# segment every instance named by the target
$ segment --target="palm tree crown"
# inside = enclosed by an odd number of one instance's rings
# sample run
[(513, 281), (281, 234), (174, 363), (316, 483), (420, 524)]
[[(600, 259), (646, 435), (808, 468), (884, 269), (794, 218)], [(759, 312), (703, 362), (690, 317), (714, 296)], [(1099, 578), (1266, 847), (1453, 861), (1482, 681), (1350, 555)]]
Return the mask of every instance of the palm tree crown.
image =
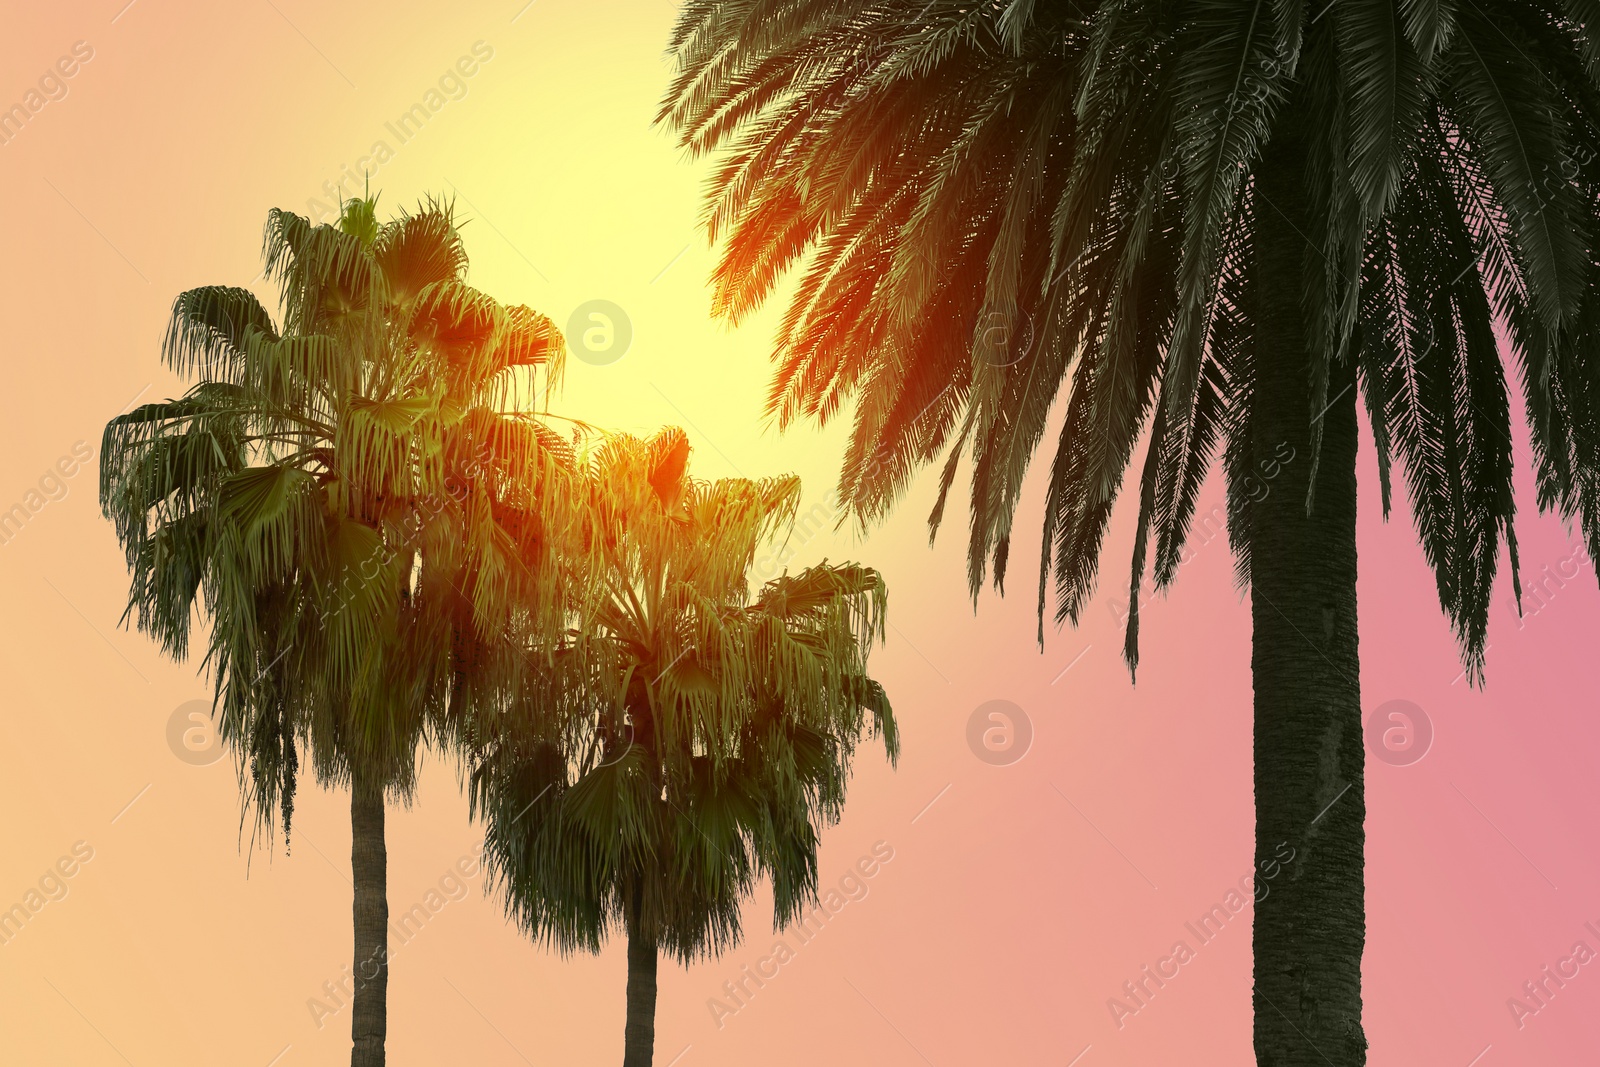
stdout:
[(1252, 0), (1125, 0), (1060, 5), (746, 0), (686, 5), (673, 40), (681, 69), (661, 112), (693, 152), (722, 152), (707, 202), (708, 232), (725, 243), (714, 278), (715, 308), (736, 320), (760, 304), (786, 269), (805, 266), (781, 328), (769, 411), (779, 420), (831, 417), (854, 398), (854, 432), (841, 476), (842, 496), (864, 520), (881, 516), (919, 467), (949, 450), (942, 485), (948, 491), (964, 449), (972, 456), (970, 582), (1002, 581), (1022, 478), (1063, 384), (1069, 385), (1048, 486), (1040, 596), (1053, 573), (1058, 619), (1076, 618), (1093, 591), (1101, 541), (1116, 493), (1142, 434), (1153, 436), (1133, 583), (1139, 584), (1146, 528), (1154, 535), (1157, 583), (1171, 580), (1202, 479), (1221, 442), (1242, 580), (1248, 580), (1249, 515), (1262, 473), (1249, 462), (1252, 234), (1263, 205), (1251, 175), (1263, 149), (1282, 127), (1310, 130), (1306, 179), (1315, 199), (1304, 295), (1317, 350), (1308, 418), (1325, 411), (1338, 365), (1357, 365), (1383, 473), (1386, 508), (1390, 456), (1403, 460), (1419, 533), (1474, 677), (1480, 675), (1489, 590), (1513, 513), (1508, 398), (1494, 328), (1502, 325), (1521, 370), (1543, 505), (1580, 518), (1590, 545), (1600, 548), (1595, 364), (1583, 354), (1598, 317), (1589, 273), (1600, 222), (1600, 110), (1583, 3), (1411, 4), (1369, 0), (1319, 7)]
[(306, 741), (319, 774), (337, 779), (359, 753), (408, 782), (416, 731), (451, 674), (449, 623), (478, 619), (487, 633), (512, 602), (541, 604), (551, 570), (538, 559), (550, 546), (525, 519), (518, 538), (501, 519), (520, 509), (560, 529), (560, 470), (572, 447), (538, 418), (499, 410), (518, 390), (517, 373), (558, 370), (562, 339), (547, 319), (522, 307), (506, 309), (463, 283), (466, 259), (449, 207), (433, 201), (380, 227), (370, 201), (351, 201), (339, 226), (315, 226), (284, 210), (270, 213), (265, 236), (266, 277), (281, 288), (282, 328), (246, 289), (205, 286), (177, 297), (162, 356), (176, 373), (201, 379), (182, 399), (144, 406), (107, 424), (102, 455), (102, 503), (126, 549), (133, 580), (128, 613), (172, 655), (186, 656), (197, 607), (210, 618), (206, 662), (215, 675), (223, 736), (250, 761), (260, 815), (270, 819), (273, 801), (291, 802), (296, 741)]

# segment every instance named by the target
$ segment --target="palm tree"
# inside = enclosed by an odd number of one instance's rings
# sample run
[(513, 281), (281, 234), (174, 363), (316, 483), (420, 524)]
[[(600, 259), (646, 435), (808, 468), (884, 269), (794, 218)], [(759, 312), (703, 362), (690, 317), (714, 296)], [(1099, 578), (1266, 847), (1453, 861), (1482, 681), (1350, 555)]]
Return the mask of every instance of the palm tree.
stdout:
[(510, 915), (533, 937), (564, 952), (597, 950), (613, 931), (627, 936), (628, 971), (624, 1067), (649, 1067), (653, 1053), (658, 958), (662, 952), (685, 962), (726, 949), (741, 937), (740, 905), (759, 877), (771, 878), (778, 929), (816, 899), (818, 831), (840, 817), (854, 749), (863, 733), (881, 735), (891, 761), (898, 751), (895, 720), (883, 689), (865, 674), (869, 646), (883, 637), (887, 593), (874, 570), (824, 564), (770, 581), (752, 597), (746, 576), (760, 546), (793, 518), (800, 487), (795, 478), (701, 482), (686, 475), (688, 443), (680, 430), (667, 430), (646, 441), (619, 435), (608, 438), (590, 459), (589, 537), (600, 548), (568, 637), (499, 714), (480, 720), (471, 745), (473, 811), (486, 822), (486, 865)]
[(856, 401), (840, 493), (864, 522), (881, 516), (920, 467), (947, 452), (934, 528), (962, 455), (972, 457), (970, 587), (1003, 586), (1016, 501), (1062, 384), (1068, 392), (1048, 481), (1040, 574), (1040, 638), (1052, 576), (1057, 622), (1076, 619), (1094, 591), (1104, 527), (1140, 438), (1145, 436), (1126, 657), (1137, 666), (1137, 594), (1151, 546), (1157, 586), (1172, 581), (1203, 477), (1220, 447), (1239, 579), (1252, 593), (1258, 864), (1287, 840), (1296, 847), (1295, 877), (1256, 905), (1255, 1048), (1260, 1064), (1364, 1063), (1359, 970), (1364, 943), (1364, 800), (1355, 581), (1357, 396), (1364, 398), (1389, 510), (1391, 458), (1401, 459), (1420, 538), (1473, 682), (1482, 684), (1487, 610), (1503, 536), (1517, 584), (1509, 404), (1498, 326), (1521, 373), (1543, 507), (1578, 519), (1591, 546), (1600, 548), (1599, 296), (1591, 283), (1600, 225), (1600, 46), (1592, 3), (1512, 0), (1496, 4), (1342, 0), (1338, 4), (1225, 0), (970, 4), (964, 0), (701, 0), (687, 5), (672, 41), (681, 68), (661, 111), (692, 151), (722, 153), (706, 210), (711, 237), (726, 243), (714, 280), (716, 308), (735, 320), (759, 305), (790, 266), (807, 264), (779, 333), (771, 416), (825, 420)]
[(102, 449), (101, 504), (126, 552), (133, 580), (127, 612), (175, 658), (186, 657), (196, 614), (207, 617), (205, 665), (213, 672), (219, 732), (238, 756), (247, 809), (270, 837), (279, 818), (287, 842), (302, 751), (320, 784), (351, 788), (353, 915), (352, 1065), (382, 1065), (386, 1030), (387, 946), (385, 800), (411, 798), (419, 740), (464, 675), (482, 671), (473, 654), (503, 627), (553, 599), (558, 583), (550, 560), (575, 501), (569, 446), (537, 417), (501, 411), (556, 370), (563, 340), (547, 319), (521, 307), (505, 308), (463, 283), (467, 260), (450, 206), (433, 200), (380, 226), (370, 199), (345, 203), (338, 226), (318, 226), (283, 210), (269, 212), (264, 240), (265, 277), (280, 289), (281, 327), (248, 290), (224, 287), (192, 289), (176, 299), (161, 353), (168, 368), (197, 382), (182, 398), (145, 405), (108, 423)]

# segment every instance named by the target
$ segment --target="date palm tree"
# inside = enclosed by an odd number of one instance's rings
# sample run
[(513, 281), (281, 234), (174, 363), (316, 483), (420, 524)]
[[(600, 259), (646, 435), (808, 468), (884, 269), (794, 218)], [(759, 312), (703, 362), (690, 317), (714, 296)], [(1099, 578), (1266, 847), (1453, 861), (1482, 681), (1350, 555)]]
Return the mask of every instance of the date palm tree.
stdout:
[(551, 600), (558, 583), (549, 560), (576, 499), (568, 443), (535, 416), (504, 411), (557, 370), (564, 342), (548, 320), (524, 307), (505, 308), (463, 282), (467, 261), (450, 205), (433, 201), (380, 225), (371, 199), (347, 202), (337, 225), (316, 225), (282, 209), (269, 212), (264, 239), (265, 276), (280, 292), (278, 323), (248, 290), (213, 285), (177, 297), (161, 352), (169, 369), (196, 382), (181, 399), (148, 404), (110, 421), (102, 438), (101, 503), (126, 552), (132, 583), (127, 613), (175, 659), (188, 655), (195, 618), (205, 616), (205, 664), (213, 675), (219, 732), (238, 758), (247, 809), (270, 838), (279, 820), (287, 841), (302, 752), (320, 785), (351, 788), (353, 923), (352, 1066), (382, 1065), (386, 1032), (387, 946), (385, 802), (412, 796), (419, 742), (462, 678), (489, 670), (474, 654), (505, 626)]
[(771, 880), (778, 929), (816, 900), (818, 833), (839, 818), (856, 744), (864, 734), (880, 735), (891, 761), (899, 750), (895, 722), (885, 692), (866, 673), (867, 650), (884, 636), (886, 593), (879, 575), (861, 566), (824, 564), (770, 581), (752, 596), (747, 576), (759, 548), (793, 518), (800, 488), (797, 479), (697, 481), (686, 474), (688, 443), (680, 430), (669, 430), (643, 441), (618, 434), (606, 440), (589, 459), (588, 537), (599, 548), (565, 642), (526, 675), (526, 687), (499, 714), (479, 720), (471, 751), (473, 812), (486, 823), (486, 866), (509, 914), (533, 937), (564, 952), (597, 951), (612, 932), (626, 936), (628, 966), (624, 1067), (649, 1067), (653, 1055), (658, 959), (664, 953), (685, 962), (719, 953), (739, 941), (742, 902), (761, 876)]
[(1290, 841), (1296, 874), (1255, 908), (1255, 1054), (1263, 1066), (1365, 1062), (1359, 973), (1365, 937), (1363, 747), (1358, 678), (1355, 521), (1358, 396), (1366, 403), (1388, 513), (1391, 459), (1402, 462), (1415, 524), (1472, 681), (1482, 683), (1488, 604), (1503, 541), (1516, 585), (1510, 406), (1497, 329), (1520, 376), (1537, 466), (1539, 506), (1578, 519), (1592, 549), (1600, 549), (1600, 305), (1592, 270), (1600, 237), (1600, 8), (1587, 0), (1413, 3), (1408, 0), (1121, 0), (972, 4), (964, 0), (690, 0), (670, 43), (681, 67), (661, 111), (692, 151), (718, 155), (705, 218), (723, 253), (714, 276), (715, 308), (736, 321), (764, 302), (785, 272), (802, 271), (780, 330), (769, 413), (779, 424), (853, 411), (840, 493), (864, 523), (882, 516), (919, 468), (945, 455), (935, 530), (962, 455), (972, 460), (968, 584), (1003, 583), (1022, 481), (1065, 387), (1046, 495), (1039, 584), (1040, 642), (1052, 584), (1056, 622), (1076, 621), (1094, 592), (1103, 534), (1130, 462), (1143, 438), (1126, 657), (1136, 667), (1139, 590), (1151, 550), (1157, 587), (1172, 581), (1204, 476), (1220, 450), (1239, 579), (1252, 593), (1257, 862)]

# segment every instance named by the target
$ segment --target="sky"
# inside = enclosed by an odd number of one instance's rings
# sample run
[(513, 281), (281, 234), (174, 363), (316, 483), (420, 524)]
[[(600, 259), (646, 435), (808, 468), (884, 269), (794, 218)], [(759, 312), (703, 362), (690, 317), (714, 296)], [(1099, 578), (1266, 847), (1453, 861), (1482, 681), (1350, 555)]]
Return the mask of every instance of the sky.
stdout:
[[(99, 1), (13, 8), (0, 41), (0, 105), (30, 112), (0, 134), (0, 353), (0, 513), (20, 504), (27, 519), (0, 542), (0, 910), (22, 903), (30, 918), (0, 945), (0, 1025), (9, 1064), (310, 1066), (348, 1062), (348, 1016), (325, 991), (351, 957), (348, 796), (303, 787), (291, 845), (254, 843), (242, 828), (235, 768), (193, 713), (209, 690), (199, 661), (174, 662), (121, 622), (127, 568), (94, 499), (99, 432), (116, 413), (185, 388), (159, 365), (159, 340), (175, 294), (203, 283), (260, 286), (261, 224), (274, 205), (312, 215), (343, 176), (367, 168), (389, 209), (435, 194), (456, 199), (478, 288), (586, 331), (610, 315), (613, 351), (572, 362), (554, 409), (618, 430), (684, 426), (701, 477), (801, 474), (807, 507), (828, 516), (842, 427), (772, 429), (760, 416), (779, 301), (735, 329), (709, 318), (712, 255), (697, 224), (706, 172), (651, 123), (671, 67), (663, 52), (675, 7), (669, 2), (385, 3)], [(1146, 605), (1137, 686), (1119, 660), (1131, 514), (1120, 509), (1107, 539), (1102, 589), (1080, 627), (1035, 636), (1031, 550), (1019, 537), (1011, 597), (967, 595), (960, 521), (929, 546), (927, 477), (865, 538), (831, 524), (799, 541), (792, 565), (853, 559), (881, 568), (890, 586), (890, 636), (872, 663), (895, 705), (905, 740), (898, 768), (864, 746), (843, 821), (823, 834), (819, 876), (838, 906), (816, 935), (772, 932), (769, 897), (750, 900), (742, 943), (720, 959), (661, 967), (656, 1062), (664, 1067), (828, 1063), (950, 1067), (979, 1062), (1091, 1067), (1179, 1062), (1246, 1063), (1250, 1048), (1249, 908), (1202, 944), (1188, 928), (1251, 871), (1249, 614), (1224, 537), (1197, 536), (1175, 587)], [(1593, 650), (1600, 619), (1594, 568), (1559, 519), (1535, 514), (1525, 435), (1518, 436), (1519, 531), (1529, 599), (1519, 619), (1504, 580), (1492, 608), (1487, 689), (1470, 690), (1402, 500), (1385, 524), (1367, 437), (1359, 521), (1363, 713), (1369, 717), (1366, 1014), (1371, 1064), (1503, 1067), (1591, 1061), (1600, 1045), (1600, 966), (1574, 947), (1600, 952), (1599, 788)], [(624, 949), (562, 959), (509, 925), (470, 859), (478, 841), (452, 762), (431, 756), (414, 806), (388, 818), (390, 913), (425, 917), (392, 955), (389, 1063), (590, 1064), (616, 1062), (624, 1025)], [(1182, 941), (1192, 950), (1177, 974), (1139, 1003), (1123, 990)], [(1523, 991), (1547, 966), (1570, 976), (1538, 1002)], [(1036, 477), (1017, 524), (1036, 529), (1042, 501)], [(1222, 500), (1213, 478), (1201, 513)]]

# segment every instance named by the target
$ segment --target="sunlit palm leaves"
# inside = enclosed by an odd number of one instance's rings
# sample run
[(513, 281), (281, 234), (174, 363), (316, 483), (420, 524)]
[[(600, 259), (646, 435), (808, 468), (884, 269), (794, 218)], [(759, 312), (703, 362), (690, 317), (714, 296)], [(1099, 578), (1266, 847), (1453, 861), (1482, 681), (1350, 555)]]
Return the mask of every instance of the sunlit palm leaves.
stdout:
[(719, 152), (707, 206), (708, 230), (725, 248), (714, 278), (717, 310), (737, 319), (761, 303), (787, 269), (800, 275), (780, 332), (770, 410), (777, 419), (829, 418), (853, 401), (854, 433), (842, 476), (843, 496), (864, 520), (880, 516), (919, 467), (946, 452), (946, 489), (963, 453), (972, 459), (970, 582), (1003, 577), (1021, 481), (1063, 383), (1069, 385), (1047, 495), (1040, 597), (1053, 574), (1058, 618), (1076, 617), (1093, 591), (1105, 522), (1141, 435), (1153, 442), (1144, 472), (1133, 582), (1140, 583), (1150, 537), (1157, 583), (1171, 581), (1204, 475), (1219, 444), (1227, 456), (1232, 537), (1249, 578), (1252, 217), (1275, 208), (1258, 202), (1250, 176), (1262, 146), (1282, 122), (1308, 130), (1316, 223), (1304, 296), (1318, 354), (1308, 417), (1317, 433), (1333, 365), (1355, 361), (1386, 474), (1391, 453), (1403, 461), (1420, 536), (1473, 676), (1480, 676), (1487, 607), (1501, 540), (1512, 538), (1510, 427), (1495, 325), (1502, 326), (1521, 367), (1543, 505), (1579, 519), (1592, 548), (1600, 549), (1600, 505), (1595, 480), (1593, 249), (1600, 230), (1600, 111), (1584, 5), (1439, 3), (1116, 0), (1094, 3), (707, 0), (686, 5), (672, 43), (681, 68), (661, 113), (694, 152)]
[(610, 933), (625, 930), (682, 959), (719, 951), (739, 937), (739, 903), (761, 875), (772, 880), (781, 925), (815, 894), (817, 833), (839, 817), (852, 754), (861, 735), (880, 734), (892, 758), (899, 744), (884, 690), (865, 673), (869, 646), (883, 637), (885, 590), (876, 572), (856, 566), (823, 565), (770, 582), (752, 594), (746, 577), (759, 549), (791, 522), (800, 487), (794, 479), (699, 481), (686, 475), (688, 444), (679, 430), (648, 439), (612, 436), (587, 457), (590, 539), (598, 547), (587, 590), (574, 601), (570, 636), (503, 715), (478, 723), (473, 805), (487, 825), (488, 862), (510, 913), (534, 936), (563, 950), (595, 950)]
[(380, 225), (372, 201), (351, 201), (337, 226), (317, 226), (281, 209), (269, 213), (265, 234), (266, 279), (279, 290), (280, 323), (245, 289), (206, 286), (178, 296), (162, 349), (169, 368), (198, 382), (180, 399), (141, 407), (108, 423), (103, 442), (101, 501), (127, 553), (133, 579), (128, 613), (172, 655), (185, 656), (198, 620), (215, 684), (221, 731), (248, 769), (254, 813), (268, 827), (279, 804), (287, 825), (301, 746), (322, 780), (346, 781), (355, 762), (402, 793), (410, 788), (418, 739), (429, 716), (441, 711), (454, 679), (497, 685), (473, 655), (510, 624), (560, 626), (558, 572), (552, 561), (573, 525), (579, 487), (570, 476), (572, 443), (526, 409), (559, 368), (563, 341), (549, 320), (523, 307), (505, 308), (465, 284), (466, 257), (448, 205), (433, 201)]

